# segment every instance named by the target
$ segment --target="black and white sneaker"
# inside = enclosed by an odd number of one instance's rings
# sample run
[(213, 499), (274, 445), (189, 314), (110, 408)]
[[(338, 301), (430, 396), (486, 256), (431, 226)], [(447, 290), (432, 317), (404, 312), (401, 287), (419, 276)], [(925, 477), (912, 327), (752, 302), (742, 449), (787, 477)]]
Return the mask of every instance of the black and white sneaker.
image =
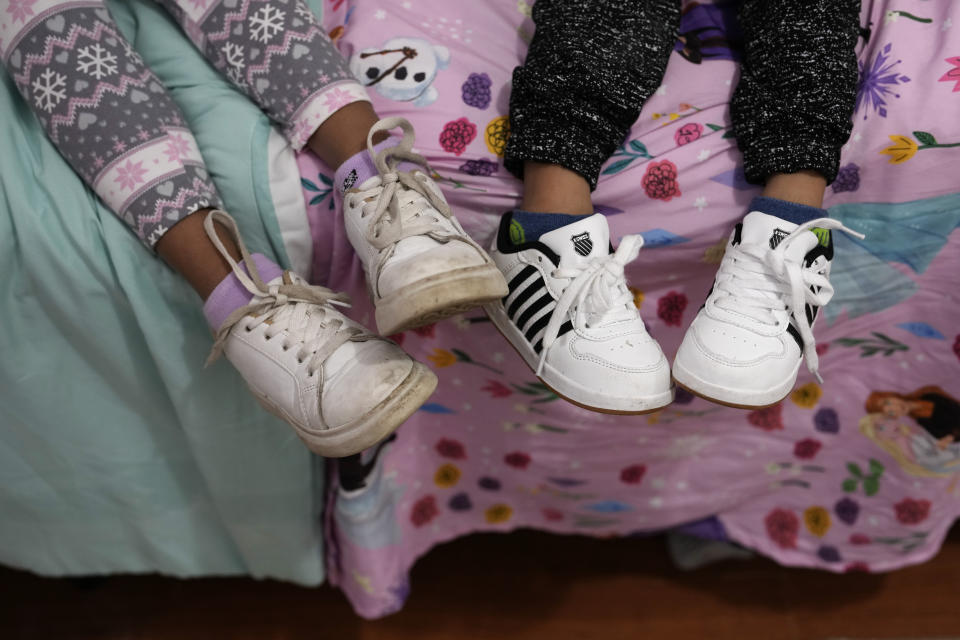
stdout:
[(797, 225), (758, 211), (748, 214), (732, 233), (712, 288), (705, 302), (687, 331), (673, 364), (673, 377), (677, 384), (696, 394), (719, 403), (744, 408), (756, 408), (775, 404), (787, 396), (795, 384), (801, 360), (805, 357), (809, 369), (819, 381), (818, 360), (812, 328), (819, 309), (830, 301), (834, 291), (829, 281), (833, 249), (831, 229), (840, 230), (860, 238), (864, 237), (835, 220), (823, 218)]
[(672, 402), (673, 394), (668, 363), (658, 343), (649, 336), (625, 281), (624, 266), (635, 259), (644, 240), (639, 235), (625, 236), (615, 252), (610, 249), (608, 221), (598, 213), (542, 235), (537, 241), (514, 244), (510, 237), (511, 214), (505, 214), (490, 255), (508, 282), (509, 294), (500, 301), (484, 305), (489, 317), (544, 383), (562, 397), (582, 407), (603, 412), (633, 414), (657, 410)]

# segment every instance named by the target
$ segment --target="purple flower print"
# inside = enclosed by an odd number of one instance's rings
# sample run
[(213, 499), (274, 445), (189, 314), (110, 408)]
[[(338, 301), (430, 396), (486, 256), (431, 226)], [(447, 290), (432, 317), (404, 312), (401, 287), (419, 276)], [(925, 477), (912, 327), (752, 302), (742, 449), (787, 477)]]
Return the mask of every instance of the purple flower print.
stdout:
[(491, 91), (492, 81), (488, 74), (484, 73), (471, 73), (461, 87), (462, 93), (462, 98), (465, 104), (480, 109), (486, 109), (489, 105), (491, 101)]
[(838, 433), (840, 429), (838, 416), (836, 411), (831, 408), (821, 408), (814, 416), (814, 424), (817, 431), (824, 433), (834, 434)]
[(459, 493), (452, 496), (448, 504), (449, 508), (454, 511), (469, 511), (472, 507), (472, 502), (468, 494), (464, 493)]
[(840, 562), (842, 558), (839, 552), (835, 547), (824, 545), (819, 548), (817, 554), (821, 560), (831, 563)]
[(887, 103), (885, 98), (889, 96), (900, 97), (895, 91), (898, 85), (910, 82), (910, 78), (893, 70), (902, 60), (889, 63), (892, 44), (887, 44), (875, 57), (872, 64), (859, 63), (860, 68), (858, 92), (855, 105), (855, 112), (859, 113), (862, 106), (865, 110), (864, 119), (868, 117), (870, 108), (881, 117), (887, 117)]
[(481, 176), (486, 177), (494, 174), (498, 168), (498, 163), (483, 159), (476, 159), (467, 161), (459, 167), (460, 171), (473, 176)]
[(483, 489), (492, 491), (496, 491), (500, 489), (501, 485), (500, 481), (494, 478), (487, 476), (483, 476), (478, 481), (478, 486)]
[(842, 522), (851, 526), (856, 523), (860, 509), (859, 504), (854, 500), (845, 497), (838, 501), (834, 507), (834, 511), (838, 519)]
[(675, 395), (674, 404), (680, 405), (684, 405), (689, 404), (694, 400), (694, 395), (685, 389), (680, 386), (676, 387)]
[(840, 168), (836, 179), (831, 186), (832, 190), (836, 193), (858, 191), (860, 184), (860, 177), (859, 166), (854, 163), (850, 163)]

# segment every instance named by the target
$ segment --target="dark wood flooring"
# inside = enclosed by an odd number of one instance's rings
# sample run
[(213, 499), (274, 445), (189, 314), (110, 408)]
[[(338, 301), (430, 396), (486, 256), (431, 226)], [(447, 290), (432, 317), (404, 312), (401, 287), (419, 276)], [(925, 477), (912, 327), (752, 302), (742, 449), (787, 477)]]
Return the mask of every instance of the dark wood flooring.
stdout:
[(526, 532), (468, 537), (436, 549), (414, 568), (411, 596), (404, 611), (379, 621), (358, 620), (341, 593), (329, 587), (306, 589), (277, 582), (242, 579), (179, 580), (152, 576), (127, 576), (81, 579), (44, 579), (19, 571), (0, 569), (0, 637), (7, 640), (77, 638), (140, 640), (246, 639), (413, 640), (506, 639), (515, 640), (722, 639), (807, 640), (826, 638), (960, 638), (960, 530), (956, 529), (938, 557), (926, 564), (885, 575), (840, 575), (781, 568), (766, 560), (730, 561), (690, 573), (673, 569), (662, 538), (600, 540)]

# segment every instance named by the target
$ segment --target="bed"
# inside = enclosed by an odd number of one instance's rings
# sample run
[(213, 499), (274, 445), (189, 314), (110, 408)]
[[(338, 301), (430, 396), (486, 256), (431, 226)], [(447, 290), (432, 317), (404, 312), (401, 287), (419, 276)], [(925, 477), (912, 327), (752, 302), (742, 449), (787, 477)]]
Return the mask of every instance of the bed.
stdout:
[[(932, 558), (960, 510), (960, 445), (941, 436), (956, 415), (960, 390), (960, 310), (956, 274), (960, 265), (960, 120), (960, 5), (909, 0), (863, 0), (860, 89), (854, 131), (827, 199), (831, 215), (867, 235), (865, 242), (837, 236), (836, 296), (816, 328), (824, 385), (802, 373), (795, 392), (777, 407), (753, 412), (722, 408), (681, 393), (673, 406), (650, 416), (618, 417), (589, 413), (558, 400), (532, 374), (478, 311), (394, 338), (440, 375), (439, 390), (379, 453), (364, 491), (340, 490), (335, 467), (308, 455), (288, 430), (257, 410), (226, 362), (201, 370), (210, 336), (191, 291), (142, 247), (65, 168), (5, 79), (0, 124), (20, 155), (0, 159), (0, 260), (8, 277), (0, 284), (5, 332), (0, 339), (0, 562), (52, 575), (147, 571), (184, 575), (247, 574), (315, 585), (327, 578), (343, 590), (360, 616), (379, 617), (400, 609), (410, 591), (409, 570), (433, 546), (473, 532), (525, 528), (602, 537), (651, 532), (681, 526), (702, 536), (730, 540), (789, 565), (840, 571), (887, 571)], [(758, 190), (744, 181), (727, 107), (737, 74), (736, 29), (731, 2), (685, 2), (681, 33), (662, 85), (603, 172), (595, 203), (610, 219), (612, 234), (643, 233), (646, 245), (627, 273), (648, 328), (671, 357), (711, 281), (728, 232)], [(423, 78), (414, 89), (386, 85), (370, 89), (378, 113), (408, 117), (461, 222), (478, 241), (489, 242), (501, 212), (516, 204), (521, 184), (504, 171), (510, 72), (521, 59), (533, 29), (528, 1), (450, 3), (439, 0), (318, 0), (311, 4), (356, 66), (362, 49), (388, 49), (398, 39), (422, 52)], [(359, 267), (336, 213), (329, 170), (309, 153), (295, 157), (254, 109), (201, 62), (189, 75), (190, 45), (159, 47), (176, 39), (164, 14), (146, 0), (111, 5), (191, 120), (214, 176), (252, 246), (354, 297), (353, 316), (367, 323), (373, 316)], [(246, 135), (223, 136), (224, 112), (204, 109), (212, 94)]]

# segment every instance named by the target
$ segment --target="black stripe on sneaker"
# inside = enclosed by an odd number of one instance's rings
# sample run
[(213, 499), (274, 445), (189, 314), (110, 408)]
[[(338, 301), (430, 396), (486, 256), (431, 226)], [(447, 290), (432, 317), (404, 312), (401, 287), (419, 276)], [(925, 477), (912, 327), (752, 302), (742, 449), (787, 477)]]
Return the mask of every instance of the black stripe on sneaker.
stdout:
[(511, 294), (524, 282), (531, 276), (537, 272), (537, 269), (531, 265), (528, 265), (523, 269), (508, 283), (508, 287)]
[(542, 293), (544, 289), (543, 281), (539, 279), (535, 280), (515, 297), (508, 307), (507, 313), (512, 320), (520, 307), (536, 293)]
[[(530, 321), (537, 313), (553, 302), (553, 298), (550, 294), (545, 292), (542, 296), (529, 305), (519, 317), (515, 319), (516, 326), (522, 330), (526, 323)], [(532, 336), (528, 336), (528, 340), (532, 339)], [(544, 316), (549, 317), (549, 313)]]
[[(572, 322), (568, 320), (561, 326), (558, 332), (558, 338), (564, 335), (573, 329)], [(538, 355), (541, 353), (543, 347), (542, 343), (542, 339), (539, 339), (533, 348)]]
[(510, 280), (508, 284), (508, 294), (501, 299), (505, 307), (508, 299), (515, 294), (517, 289), (523, 285), (523, 283), (533, 276), (538, 274), (538, 273), (535, 267), (528, 265)]
[(793, 337), (801, 351), (802, 352), (804, 348), (803, 340), (797, 328), (790, 322), (787, 327), (787, 332)]
[(532, 342), (535, 336), (546, 327), (550, 320), (552, 313), (544, 314), (538, 319), (526, 330), (524, 334), (528, 342)]

